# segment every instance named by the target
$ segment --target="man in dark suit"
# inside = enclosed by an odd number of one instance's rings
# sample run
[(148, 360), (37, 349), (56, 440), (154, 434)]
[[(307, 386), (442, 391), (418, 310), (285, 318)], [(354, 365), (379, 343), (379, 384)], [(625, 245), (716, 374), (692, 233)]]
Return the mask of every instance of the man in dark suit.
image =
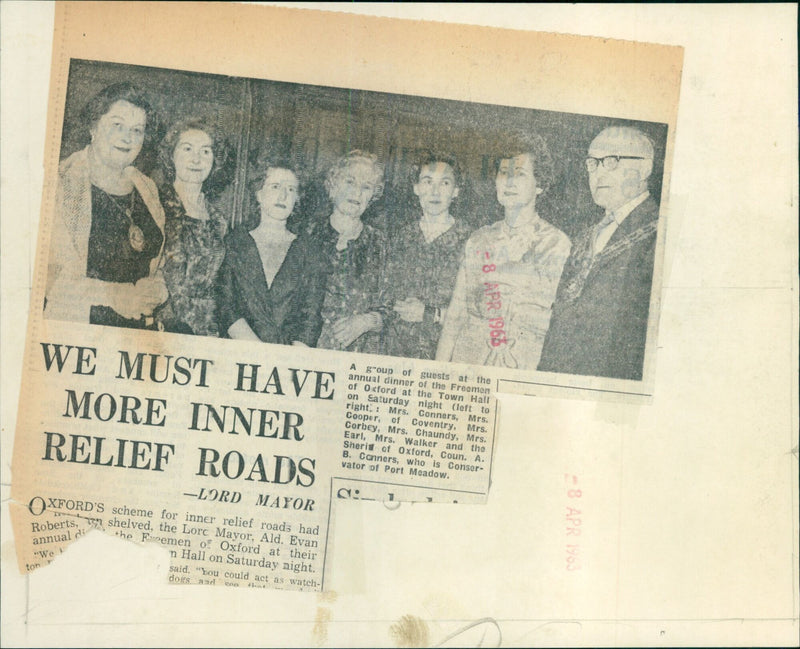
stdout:
[(648, 193), (647, 182), (652, 171), (654, 152), (652, 141), (642, 132), (632, 127), (611, 127), (602, 131), (591, 143), (586, 161), (591, 192), (596, 204), (605, 209), (605, 217), (597, 224), (586, 228), (576, 237), (561, 277), (538, 369), (544, 371), (638, 380), (642, 378), (658, 216), (658, 206)]

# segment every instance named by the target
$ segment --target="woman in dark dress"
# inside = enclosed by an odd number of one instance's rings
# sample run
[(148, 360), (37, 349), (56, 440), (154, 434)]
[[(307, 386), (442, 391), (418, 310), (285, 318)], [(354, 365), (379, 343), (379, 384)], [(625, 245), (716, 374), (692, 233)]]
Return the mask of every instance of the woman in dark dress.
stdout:
[(313, 236), (313, 245), (321, 254), (327, 279), (322, 310), (323, 326), (318, 344), (320, 348), (375, 353), (382, 353), (382, 334), (386, 299), (385, 272), (387, 241), (382, 231), (362, 222), (361, 218), (368, 206), (381, 195), (383, 188), (383, 168), (374, 154), (355, 150), (341, 157), (328, 172), (325, 187), (333, 206), (329, 219), (319, 225)]
[(171, 299), (156, 314), (167, 330), (199, 335), (218, 336), (215, 293), (217, 275), (225, 254), (224, 236), (227, 230), (227, 221), (210, 199), (209, 193), (223, 189), (219, 181), (226, 159), (224, 140), (209, 121), (193, 118), (176, 123), (161, 143), (159, 155), (164, 174), (168, 184), (161, 189), (161, 199), (166, 214), (164, 247), (162, 269)]
[(428, 152), (413, 167), (413, 190), (418, 199), (422, 214), (418, 220), (403, 227), (392, 244), (387, 271), (388, 283), (393, 310), (389, 312), (385, 329), (385, 350), (387, 354), (413, 358), (434, 359), (443, 321), (452, 293), (466, 241), (472, 229), (463, 221), (453, 217), (450, 212), (451, 204), (459, 194), (461, 183), (459, 166), (452, 155)]
[(90, 100), (81, 115), (91, 136), (91, 143), (62, 162), (59, 168), (56, 207), (51, 237), (46, 294), (45, 316), (49, 318), (135, 328), (154, 327), (153, 310), (168, 298), (163, 276), (157, 271), (163, 240), (164, 215), (155, 183), (132, 165), (153, 131), (154, 112), (144, 93), (130, 83), (120, 83), (107, 87)]
[(258, 225), (250, 231), (247, 227), (235, 228), (226, 239), (226, 252), (217, 284), (219, 330), (231, 338), (294, 345), (315, 346), (322, 326), (320, 311), (324, 294), (324, 278), (319, 271), (319, 258), (305, 236), (299, 236), (287, 229), (286, 224), (298, 200), (300, 187), (297, 175), (288, 164), (277, 162), (266, 166), (264, 173), (250, 181), (258, 208)]

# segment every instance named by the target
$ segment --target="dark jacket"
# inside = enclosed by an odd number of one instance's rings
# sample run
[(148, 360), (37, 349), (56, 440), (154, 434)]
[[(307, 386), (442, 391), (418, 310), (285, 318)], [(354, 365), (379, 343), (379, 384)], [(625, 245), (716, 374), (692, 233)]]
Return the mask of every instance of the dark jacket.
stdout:
[(573, 247), (562, 274), (538, 369), (544, 371), (637, 380), (642, 380), (644, 355), (653, 272), (658, 207), (652, 198), (648, 198), (632, 211), (615, 232), (603, 250), (593, 260), (591, 253), (595, 227), (586, 228), (573, 242)]

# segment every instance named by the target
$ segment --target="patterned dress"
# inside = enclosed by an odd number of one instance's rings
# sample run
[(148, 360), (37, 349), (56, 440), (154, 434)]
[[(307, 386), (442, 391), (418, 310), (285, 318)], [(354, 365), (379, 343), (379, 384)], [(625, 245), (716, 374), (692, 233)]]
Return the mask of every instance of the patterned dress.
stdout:
[(536, 369), (550, 320), (552, 306), (564, 264), (570, 252), (570, 241), (565, 234), (539, 217), (513, 228), (504, 220), (479, 229), (470, 238), (466, 245), (464, 258), (445, 325), (449, 335), (456, 335), (451, 361), (532, 370)]
[(162, 203), (166, 213), (164, 257), (162, 271), (171, 297), (158, 315), (167, 330), (218, 337), (219, 333), (216, 317), (215, 285), (218, 272), (225, 255), (224, 237), (228, 226), (221, 213), (209, 203), (207, 207), (209, 215), (208, 220), (199, 220), (188, 216), (185, 208), (171, 185), (162, 189)]
[[(322, 309), (323, 327), (317, 346), (326, 349), (343, 349), (334, 339), (332, 327), (335, 322), (344, 317), (371, 312), (385, 313), (386, 288), (384, 283), (388, 244), (385, 234), (365, 223), (359, 237), (350, 241), (343, 251), (336, 251), (337, 233), (326, 221), (314, 235), (314, 245), (321, 253), (327, 279)], [(372, 353), (383, 353), (382, 332), (369, 332), (363, 334), (344, 349), (348, 351)]]
[(434, 360), (441, 331), (441, 323), (436, 321), (437, 311), (442, 312), (450, 302), (456, 278), (463, 255), (464, 245), (470, 233), (470, 227), (458, 219), (449, 229), (427, 243), (418, 222), (408, 224), (400, 230), (391, 248), (387, 270), (387, 281), (390, 304), (415, 296), (426, 305), (422, 322), (405, 322), (393, 310), (388, 312), (385, 327), (385, 352), (390, 355)]

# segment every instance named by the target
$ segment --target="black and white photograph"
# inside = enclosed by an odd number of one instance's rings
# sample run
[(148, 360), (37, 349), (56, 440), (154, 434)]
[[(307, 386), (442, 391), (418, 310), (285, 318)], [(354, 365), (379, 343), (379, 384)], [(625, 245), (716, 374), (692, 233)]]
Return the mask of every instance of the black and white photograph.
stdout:
[(402, 95), (205, 74), (83, 60), (71, 60), (61, 143), (59, 183), (44, 309), (46, 318), (79, 322), (503, 368), (641, 381), (646, 347), (667, 130), (664, 124)]
[(797, 346), (797, 8), (789, 5), (656, 5), (646, 4), (17, 2), (0, 2), (2, 109), (2, 308), (2, 625), (2, 646), (523, 646), (786, 645), (798, 630)]

